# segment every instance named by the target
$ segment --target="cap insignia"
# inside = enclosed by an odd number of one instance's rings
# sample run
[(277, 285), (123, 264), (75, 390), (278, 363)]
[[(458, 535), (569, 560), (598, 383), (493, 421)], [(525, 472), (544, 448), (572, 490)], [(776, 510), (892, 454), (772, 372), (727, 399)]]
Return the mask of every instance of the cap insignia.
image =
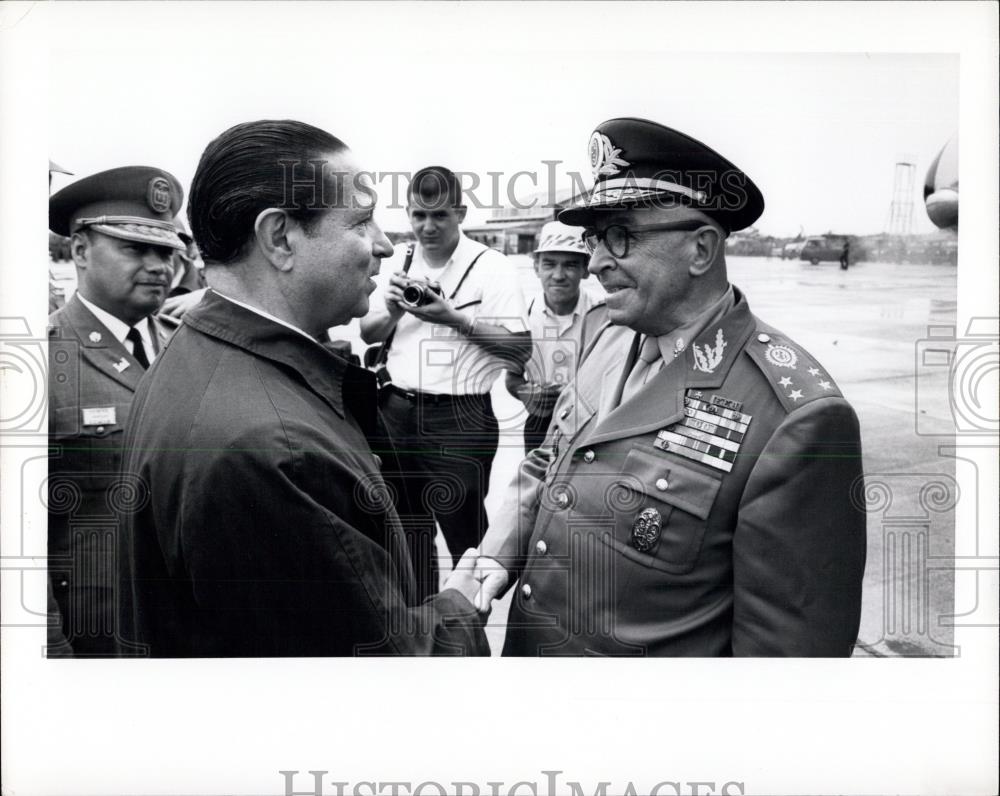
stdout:
[(148, 184), (147, 191), (147, 203), (154, 212), (161, 213), (168, 211), (171, 205), (171, 194), (169, 182), (165, 178), (157, 176), (151, 179)]
[(589, 152), (593, 176), (596, 181), (601, 176), (612, 176), (618, 174), (622, 167), (626, 168), (630, 166), (629, 162), (619, 157), (621, 149), (615, 147), (609, 137), (599, 132), (595, 131), (590, 139)]

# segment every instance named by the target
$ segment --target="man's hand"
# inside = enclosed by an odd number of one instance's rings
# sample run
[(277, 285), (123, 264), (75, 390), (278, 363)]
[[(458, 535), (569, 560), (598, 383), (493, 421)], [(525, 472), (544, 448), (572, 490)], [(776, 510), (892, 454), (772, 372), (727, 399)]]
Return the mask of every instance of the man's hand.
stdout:
[(458, 327), (467, 321), (465, 316), (455, 311), (447, 300), (431, 291), (427, 292), (430, 301), (426, 304), (416, 307), (410, 306), (403, 303), (403, 289), (412, 284), (427, 284), (416, 280), (410, 279), (400, 274), (394, 274), (390, 279), (390, 284), (385, 293), (386, 304), (393, 313), (390, 302), (396, 306), (400, 313), (407, 312), (426, 322), (453, 327)]
[(384, 291), (384, 301), (390, 317), (394, 321), (398, 321), (407, 310), (406, 306), (403, 302), (402, 292), (404, 287), (410, 283), (410, 280), (400, 272), (398, 272), (390, 276), (390, 280)]
[(205, 295), (207, 288), (203, 288), (188, 293), (175, 296), (166, 299), (160, 310), (160, 314), (166, 315), (179, 320), (188, 311), (198, 304)]
[(473, 548), (468, 548), (443, 585), (443, 589), (454, 589), (462, 594), (467, 600), (478, 608), (477, 598), (480, 588), (480, 583), (475, 578), (475, 567), (479, 552)]
[(506, 587), (509, 579), (509, 572), (494, 559), (480, 555), (476, 560), (474, 574), (475, 580), (481, 585), (474, 604), (479, 612), (485, 614), (491, 610), (492, 601), (498, 597)]

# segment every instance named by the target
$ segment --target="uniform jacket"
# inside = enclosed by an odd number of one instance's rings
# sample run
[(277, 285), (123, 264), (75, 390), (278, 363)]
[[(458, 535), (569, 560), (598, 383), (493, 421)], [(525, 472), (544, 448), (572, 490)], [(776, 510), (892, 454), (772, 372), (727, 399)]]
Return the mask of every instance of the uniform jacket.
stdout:
[(378, 425), (374, 377), (292, 330), (212, 293), (186, 314), (167, 351), (157, 359), (137, 395), (126, 437), (126, 470), (149, 490), (134, 512), (122, 540), (122, 627), (133, 652), (162, 656), (280, 656), (408, 653), (489, 654), (482, 623), (471, 604), (455, 590), (447, 590), (418, 608), (408, 604), (414, 581), (401, 528), (368, 440)]
[(510, 498), (481, 547), (521, 576), (510, 610), (505, 655), (736, 655), (849, 656), (859, 626), (861, 589), (866, 550), (865, 515), (852, 498), (863, 490), (858, 418), (826, 372), (805, 350), (752, 315), (744, 297), (736, 290), (736, 306), (717, 323), (706, 328), (683, 355), (666, 364), (633, 398), (603, 415), (598, 410), (620, 383), (623, 364), (635, 350), (633, 331), (608, 325), (584, 357), (575, 381), (560, 395), (546, 444), (523, 461)]
[[(110, 611), (115, 580), (113, 562), (114, 538), (128, 502), (130, 485), (119, 480), (122, 440), (133, 397), (145, 369), (75, 295), (49, 318), (49, 421), (50, 449), (48, 490), (49, 500), (48, 548), (50, 573), (55, 599), (63, 619), (63, 631), (71, 645), (92, 652), (113, 652), (113, 615)], [(172, 328), (157, 318), (153, 320), (161, 350)]]

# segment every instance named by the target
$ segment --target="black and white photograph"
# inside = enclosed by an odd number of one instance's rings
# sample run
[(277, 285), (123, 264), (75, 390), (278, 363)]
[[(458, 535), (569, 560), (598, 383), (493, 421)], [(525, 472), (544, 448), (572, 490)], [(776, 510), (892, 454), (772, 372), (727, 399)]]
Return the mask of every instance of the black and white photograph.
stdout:
[(998, 48), (996, 3), (915, 3), (7, 2), (0, 6), (1, 371), (3, 794), (555, 794), (992, 793), (997, 789), (998, 535)]

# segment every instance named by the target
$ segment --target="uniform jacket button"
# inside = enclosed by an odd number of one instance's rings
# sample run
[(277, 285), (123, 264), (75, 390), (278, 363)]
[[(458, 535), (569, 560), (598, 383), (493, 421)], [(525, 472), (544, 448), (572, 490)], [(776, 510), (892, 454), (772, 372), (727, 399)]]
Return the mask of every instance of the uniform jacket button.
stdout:
[(664, 491), (668, 490), (669, 486), (669, 482), (666, 478), (660, 477), (655, 483), (656, 488), (660, 491)]
[(769, 335), (765, 333), (760, 333), (757, 337), (758, 341), (762, 343), (768, 343), (771, 339)]
[(547, 543), (543, 540), (539, 540), (536, 544), (535, 548), (537, 553), (540, 555), (544, 555), (547, 551)]
[(525, 599), (530, 599), (532, 594), (532, 587), (526, 583), (521, 586), (521, 593)]
[(583, 461), (587, 463), (592, 463), (596, 459), (596, 455), (594, 451), (589, 449), (583, 453)]
[(564, 420), (569, 416), (570, 410), (569, 408), (565, 408), (560, 412), (559, 417), (559, 419)]
[(569, 498), (565, 492), (557, 494), (556, 501), (557, 505), (561, 508), (566, 508), (569, 503)]

